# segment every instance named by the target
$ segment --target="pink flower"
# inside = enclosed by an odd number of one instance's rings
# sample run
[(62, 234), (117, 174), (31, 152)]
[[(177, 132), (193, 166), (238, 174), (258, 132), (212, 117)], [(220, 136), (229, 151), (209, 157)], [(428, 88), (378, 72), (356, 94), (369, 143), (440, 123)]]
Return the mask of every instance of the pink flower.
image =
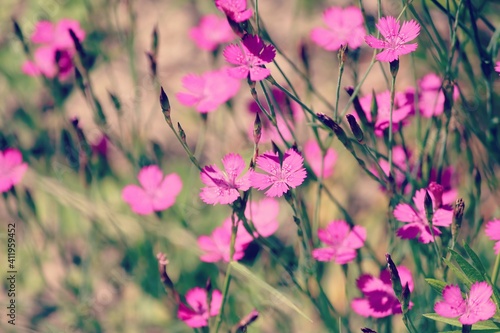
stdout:
[(236, 22), (242, 22), (248, 20), (253, 14), (252, 9), (246, 9), (247, 5), (246, 0), (215, 0), (215, 4), (218, 9), (223, 12), (231, 19)]
[[(419, 236), (418, 240), (422, 243), (429, 243), (434, 241), (426, 215), (425, 211), (424, 202), (426, 193), (426, 189), (420, 189), (415, 194), (413, 201), (415, 208), (410, 205), (405, 203), (401, 203), (396, 206), (393, 213), (395, 218), (400, 221), (407, 224), (397, 230), (397, 235), (403, 239), (412, 239)], [(433, 210), (434, 210), (432, 218), (434, 236), (439, 236), (442, 232), (436, 227), (446, 227), (450, 226), (452, 222), (453, 212), (442, 208), (437, 208), (435, 199), (432, 192), (429, 192), (433, 202)]]
[(471, 287), (470, 292), (464, 299), (458, 285), (447, 285), (443, 290), (443, 300), (436, 303), (434, 307), (435, 312), (441, 316), (449, 318), (454, 318), (459, 317), (459, 321), (464, 325), (472, 325), (480, 321), (487, 320), (493, 317), (496, 312), (496, 306), (491, 299), (493, 291), (490, 285), (486, 282), (475, 282)]
[[(367, 274), (360, 276), (357, 281), (357, 285), (360, 290), (364, 294), (365, 298), (355, 298), (351, 303), (352, 309), (358, 314), (365, 317), (383, 318), (394, 314), (398, 314), (402, 313), (400, 303), (393, 290), (389, 270), (385, 270), (380, 273), (380, 279)], [(413, 291), (414, 286), (410, 270), (403, 266), (398, 266), (397, 268), (403, 287), (407, 284), (410, 291)], [(410, 302), (410, 308), (413, 306), (412, 302)]]
[[(272, 198), (265, 198), (261, 200), (249, 202), (245, 210), (245, 216), (249, 222), (251, 222), (256, 230), (253, 238), (247, 231), (240, 220), (238, 230), (238, 237), (243, 242), (250, 243), (255, 236), (256, 239), (259, 235), (265, 238), (269, 237), (275, 233), (279, 227), (278, 217), (279, 211), (279, 202)], [(230, 218), (224, 222), (230, 225), (231, 221)]]
[(304, 146), (304, 154), (306, 159), (309, 163), (313, 171), (317, 176), (321, 174), (321, 167), (323, 162), (323, 171), (322, 178), (326, 178), (330, 177), (333, 173), (333, 168), (337, 160), (337, 153), (331, 148), (327, 148), (324, 158), (322, 158), (322, 153), (318, 143), (314, 140), (308, 140)]
[(500, 73), (500, 61), (496, 63), (495, 70), (496, 72)]
[(31, 41), (36, 44), (49, 44), (59, 49), (74, 49), (74, 44), (69, 33), (70, 28), (74, 32), (79, 41), (83, 41), (85, 38), (85, 31), (82, 30), (78, 21), (67, 19), (61, 19), (56, 25), (49, 21), (40, 21), (35, 25), (35, 29), (31, 37)]
[(344, 220), (331, 221), (325, 229), (318, 229), (318, 238), (328, 246), (325, 248), (318, 248), (313, 250), (312, 254), (315, 259), (319, 261), (334, 261), (339, 264), (346, 264), (351, 261), (356, 257), (356, 250), (362, 247), (366, 239), (366, 229), (361, 226), (354, 226), (352, 230)]
[(190, 328), (197, 328), (207, 326), (208, 324), (209, 317), (218, 316), (222, 302), (222, 293), (218, 290), (213, 290), (211, 297), (210, 308), (208, 305), (208, 297), (207, 292), (204, 288), (196, 287), (187, 292), (185, 298), (186, 298), (187, 306), (183, 303), (179, 304), (179, 307), (177, 315), (179, 319), (185, 322)]
[(23, 163), (22, 153), (16, 149), (10, 148), (0, 152), (0, 192), (6, 192), (21, 181), (28, 167), (27, 163)]
[(201, 18), (199, 25), (190, 29), (189, 36), (197, 45), (200, 49), (210, 51), (216, 50), (219, 45), (225, 43), (232, 41), (234, 39), (234, 35), (230, 26), (225, 18), (220, 18), (213, 14), (209, 14)]
[(151, 165), (142, 168), (138, 175), (138, 179), (141, 186), (133, 185), (127, 185), (122, 191), (122, 199), (129, 204), (134, 212), (141, 215), (146, 215), (156, 211), (160, 211), (165, 210), (174, 204), (177, 196), (180, 192), (182, 188), (182, 182), (179, 176), (174, 173), (164, 176), (158, 165)]
[(364, 19), (360, 9), (354, 6), (343, 9), (340, 7), (331, 7), (325, 10), (323, 14), (323, 19), (329, 29), (321, 28), (314, 28), (311, 33), (311, 38), (314, 42), (328, 51), (336, 51), (343, 45), (347, 45), (351, 49), (359, 48), (362, 44), (366, 31), (363, 24), (364, 23)]
[[(393, 176), (397, 187), (401, 188), (406, 179), (405, 171), (408, 171), (408, 167), (410, 163), (409, 158), (406, 153), (402, 146), (394, 146), (392, 150), (393, 166), (394, 164), (393, 171)], [(389, 176), (389, 164), (388, 160), (384, 159), (379, 159), (378, 163), (386, 176)], [(376, 170), (372, 171), (377, 175)]]
[(206, 204), (229, 204), (235, 201), (240, 195), (238, 190), (247, 191), (250, 187), (250, 181), (249, 177), (251, 173), (248, 173), (242, 176), (241, 175), (245, 168), (245, 163), (242, 157), (238, 154), (230, 153), (225, 156), (222, 160), (225, 171), (221, 171), (216, 165), (205, 166), (200, 174), (202, 182), (207, 186), (201, 189), (200, 197)]
[(281, 162), (278, 154), (271, 151), (268, 151), (258, 157), (256, 161), (256, 165), (268, 174), (263, 174), (255, 172), (250, 175), (251, 186), (261, 190), (269, 188), (266, 192), (267, 196), (272, 197), (281, 196), (291, 188), (294, 188), (302, 184), (306, 176), (306, 171), (303, 166), (303, 157), (293, 149), (289, 148), (285, 153)]
[(182, 82), (183, 86), (189, 91), (188, 93), (180, 92), (175, 95), (181, 104), (191, 107), (194, 106), (199, 113), (206, 113), (214, 111), (221, 105), (236, 95), (240, 87), (240, 81), (228, 75), (227, 69), (225, 67), (219, 70), (207, 72), (200, 76), (193, 74), (189, 74), (183, 77)]
[(420, 25), (415, 20), (405, 21), (401, 28), (399, 21), (393, 17), (389, 16), (387, 17), (382, 17), (376, 25), (376, 26), (385, 40), (380, 40), (370, 35), (365, 36), (365, 41), (370, 47), (378, 49), (385, 49), (376, 56), (377, 60), (385, 62), (391, 62), (399, 58), (400, 55), (408, 54), (416, 50), (418, 43), (405, 44), (416, 38), (420, 32)]
[[(427, 118), (430, 118), (434, 116), (438, 116), (442, 114), (444, 110), (444, 105), (445, 97), (443, 91), (441, 90), (442, 82), (441, 78), (434, 73), (430, 73), (425, 76), (419, 81), (420, 93), (419, 101), (420, 111), (423, 116)], [(453, 99), (457, 100), (459, 96), (459, 90), (454, 86)]]
[[(454, 168), (450, 166), (445, 168), (442, 173), (440, 182), (440, 186), (442, 186), (442, 196), (441, 201), (443, 206), (450, 206), (454, 204), (456, 199), (458, 196), (458, 192), (455, 187), (456, 177)], [(429, 180), (430, 183), (437, 181), (437, 172), (435, 169), (431, 169)]]
[[(202, 235), (197, 239), (198, 247), (205, 253), (200, 256), (200, 260), (204, 262), (217, 262), (222, 260), (226, 262), (230, 262), (230, 249), (232, 229), (231, 217), (224, 221), (223, 225), (215, 229), (210, 236)], [(241, 224), (239, 224), (237, 230), (233, 259), (237, 261), (243, 258), (245, 250), (252, 239)]]
[(494, 247), (495, 251), (495, 254), (499, 255), (500, 251), (500, 219), (497, 219), (490, 221), (487, 223), (485, 232), (488, 237), (493, 241), (497, 241)]
[(229, 69), (228, 71), (231, 76), (238, 79), (244, 79), (249, 76), (251, 81), (259, 81), (264, 79), (270, 75), (270, 70), (264, 67), (265, 64), (272, 62), (276, 54), (275, 48), (271, 45), (266, 46), (259, 36), (253, 35), (245, 35), (241, 45), (230, 44), (224, 49), (223, 54), (226, 61), (237, 66)]

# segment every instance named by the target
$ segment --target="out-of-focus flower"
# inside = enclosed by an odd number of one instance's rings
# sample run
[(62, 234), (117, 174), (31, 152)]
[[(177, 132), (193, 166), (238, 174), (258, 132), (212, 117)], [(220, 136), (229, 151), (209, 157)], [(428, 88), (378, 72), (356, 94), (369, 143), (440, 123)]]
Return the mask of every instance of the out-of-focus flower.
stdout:
[(245, 35), (242, 41), (241, 45), (230, 44), (224, 48), (223, 55), (226, 61), (238, 67), (228, 68), (228, 73), (235, 78), (242, 79), (249, 77), (251, 81), (259, 81), (264, 79), (270, 75), (270, 70), (264, 67), (265, 64), (272, 62), (276, 54), (275, 46), (269, 45), (265, 45), (258, 35)]
[(496, 63), (495, 70), (497, 72), (500, 74), (500, 61)]
[(303, 165), (304, 158), (292, 148), (289, 148), (283, 156), (283, 160), (281, 162), (278, 154), (271, 151), (268, 151), (258, 157), (256, 161), (256, 165), (267, 173), (265, 174), (254, 172), (250, 175), (250, 179), (252, 187), (262, 190), (269, 188), (266, 192), (267, 196), (272, 197), (281, 196), (291, 188), (294, 188), (302, 184), (307, 175)]
[[(279, 205), (278, 201), (272, 198), (265, 198), (259, 201), (252, 201), (247, 204), (245, 211), (245, 216), (247, 220), (252, 222), (257, 232), (254, 236), (256, 237), (259, 235), (265, 238), (274, 234), (277, 230), (279, 226), (278, 218), (279, 212)], [(246, 240), (250, 243), (254, 238), (246, 231), (240, 220), (240, 224), (238, 228), (238, 232), (243, 231), (241, 239)]]
[(305, 158), (309, 163), (313, 171), (317, 176), (321, 175), (321, 167), (323, 162), (323, 171), (322, 178), (326, 178), (330, 177), (333, 173), (333, 168), (337, 160), (337, 154), (333, 148), (328, 148), (323, 159), (322, 157), (322, 153), (319, 145), (316, 140), (308, 140), (304, 146), (304, 152)]
[(16, 149), (10, 148), (0, 152), (0, 192), (6, 192), (21, 181), (28, 167), (27, 163), (23, 163), (22, 153)]
[(443, 290), (443, 300), (436, 303), (434, 307), (435, 312), (441, 316), (449, 318), (454, 318), (459, 317), (460, 324), (467, 325), (472, 325), (480, 321), (487, 320), (493, 317), (496, 311), (496, 306), (491, 299), (493, 291), (490, 285), (486, 282), (475, 282), (471, 287), (470, 292), (464, 300), (459, 285), (447, 285)]
[(180, 92), (176, 94), (176, 96), (180, 103), (186, 106), (195, 107), (198, 112), (202, 113), (206, 113), (214, 111), (221, 105), (236, 95), (240, 87), (240, 80), (234, 79), (232, 76), (228, 75), (228, 69), (224, 67), (219, 70), (206, 72), (202, 75), (189, 74), (183, 77), (182, 81), (183, 87), (189, 91), (188, 93)]
[(207, 290), (199, 287), (195, 287), (187, 292), (185, 297), (187, 305), (183, 303), (179, 304), (179, 308), (177, 314), (179, 319), (185, 322), (190, 328), (197, 328), (207, 326), (209, 318), (218, 315), (222, 302), (222, 293), (218, 290), (212, 290), (210, 306), (208, 306), (208, 297)]
[[(443, 188), (442, 198), (441, 201), (443, 206), (450, 206), (454, 203), (458, 196), (458, 192), (456, 188), (455, 179), (456, 177), (454, 168), (451, 166), (443, 169), (441, 177), (440, 184)], [(429, 182), (437, 182), (437, 170), (433, 169), (432, 168), (429, 179)]]
[[(382, 271), (379, 279), (368, 274), (360, 276), (357, 281), (357, 285), (361, 292), (364, 294), (365, 298), (355, 298), (351, 303), (352, 309), (358, 314), (365, 317), (383, 318), (395, 314), (402, 314), (400, 302), (394, 292), (391, 281), (390, 273), (387, 269)], [(403, 266), (398, 266), (397, 270), (403, 286), (407, 284), (410, 291), (413, 291), (414, 286), (410, 270)], [(411, 301), (409, 307), (414, 306)]]
[(485, 232), (486, 234), (491, 240), (496, 241), (494, 248), (496, 254), (500, 254), (500, 219), (497, 219), (490, 221), (487, 223)]
[[(204, 262), (216, 262), (221, 261), (230, 262), (230, 249), (232, 228), (230, 218), (229, 223), (225, 223), (221, 226), (215, 229), (210, 236), (202, 235), (197, 239), (198, 246), (204, 253), (200, 256), (200, 260)], [(241, 233), (242, 226), (238, 226), (238, 230), (234, 250), (233, 260), (240, 260), (244, 255), (244, 251), (248, 245), (248, 233), (246, 236), (244, 230)]]
[(358, 48), (362, 45), (364, 36), (366, 35), (366, 31), (364, 27), (364, 20), (360, 9), (354, 6), (351, 6), (344, 9), (340, 7), (331, 7), (325, 10), (323, 14), (323, 19), (328, 27), (327, 29), (319, 27), (315, 28), (311, 31), (311, 39), (317, 44), (326, 50), (331, 51), (339, 50), (342, 45), (348, 45), (349, 49), (354, 49)]
[(248, 20), (253, 14), (253, 11), (250, 9), (246, 9), (247, 5), (247, 0), (215, 0), (215, 4), (218, 9), (226, 14), (229, 18), (238, 23)]
[[(394, 167), (393, 168), (393, 176), (397, 187), (401, 188), (403, 184), (406, 179), (405, 171), (409, 170), (408, 167), (410, 163), (409, 158), (406, 153), (402, 146), (394, 146), (392, 150), (392, 159)], [(379, 159), (378, 163), (380, 167), (386, 176), (389, 176), (390, 169), (388, 160), (384, 159)], [(376, 173), (376, 169), (372, 171)]]
[(122, 199), (129, 204), (134, 212), (138, 214), (145, 215), (149, 214), (155, 211), (161, 211), (170, 207), (175, 203), (176, 199), (182, 188), (182, 182), (179, 176), (175, 173), (169, 174), (164, 177), (160, 168), (156, 165), (151, 165), (142, 168), (138, 175), (138, 179), (141, 186), (131, 184), (126, 186), (122, 191)]
[(209, 14), (202, 17), (198, 26), (191, 28), (189, 32), (189, 36), (196, 44), (201, 49), (211, 51), (216, 50), (219, 45), (232, 41), (235, 36), (230, 26), (225, 18), (220, 18), (213, 14)]
[[(438, 116), (442, 114), (444, 110), (444, 105), (445, 97), (443, 92), (441, 89), (442, 81), (440, 77), (434, 73), (429, 73), (420, 80), (419, 85), (420, 89), (419, 104), (421, 115), (427, 118), (430, 118), (434, 116)], [(458, 88), (454, 87), (453, 95), (453, 99), (457, 100), (459, 96)]]
[(240, 195), (238, 190), (247, 191), (250, 187), (250, 181), (249, 177), (251, 173), (248, 173), (243, 176), (241, 176), (245, 168), (245, 163), (242, 157), (238, 154), (230, 153), (225, 156), (222, 161), (225, 171), (221, 171), (215, 164), (204, 167), (200, 174), (202, 182), (207, 186), (202, 188), (200, 193), (200, 197), (206, 204), (229, 204), (235, 201)]
[(361, 226), (354, 226), (351, 230), (348, 224), (344, 220), (331, 221), (325, 229), (318, 229), (318, 238), (327, 245), (327, 247), (314, 249), (312, 253), (314, 258), (319, 261), (334, 261), (339, 264), (345, 264), (353, 260), (356, 256), (356, 250), (363, 246), (366, 239), (366, 229)]
[(418, 36), (420, 32), (420, 25), (414, 20), (403, 22), (402, 27), (396, 18), (390, 16), (386, 17), (382, 17), (376, 25), (377, 28), (385, 40), (380, 40), (371, 35), (365, 36), (365, 41), (370, 47), (378, 49), (385, 49), (376, 56), (377, 60), (385, 62), (391, 62), (398, 59), (400, 55), (408, 54), (416, 50), (418, 43), (406, 44)]

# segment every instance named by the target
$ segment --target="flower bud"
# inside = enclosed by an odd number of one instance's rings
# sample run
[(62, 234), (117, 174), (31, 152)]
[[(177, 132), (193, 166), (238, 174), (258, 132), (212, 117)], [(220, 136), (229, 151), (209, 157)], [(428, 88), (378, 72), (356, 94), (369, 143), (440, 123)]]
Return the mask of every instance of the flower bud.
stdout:
[(307, 44), (303, 41), (301, 41), (299, 48), (300, 46), (299, 52), (300, 58), (304, 66), (306, 74), (307, 72), (308, 74), (310, 70), (309, 53), (307, 46)]
[(403, 288), (401, 297), (400, 301), (402, 310), (402, 313), (405, 314), (407, 313), (409, 309), (410, 297), (411, 293), (409, 288), (408, 281)]
[(153, 55), (155, 58), (156, 59), (158, 54), (159, 38), (158, 29), (158, 25), (155, 25), (155, 26), (152, 33), (152, 38), (151, 51)]
[(255, 309), (253, 309), (250, 313), (240, 320), (240, 322), (233, 328), (232, 332), (238, 333), (242, 333), (247, 331), (247, 327), (257, 319), (259, 315), (259, 312)]
[(403, 290), (400, 277), (397, 268), (392, 259), (390, 255), (391, 254), (386, 254), (386, 258), (387, 266), (389, 270), (393, 289), (395, 293), (395, 294), (401, 301), (402, 297), (402, 290)]
[(254, 123), (254, 128), (253, 133), (254, 143), (256, 146), (259, 142), (261, 138), (262, 127), (262, 123), (259, 116), (259, 113), (256, 113), (256, 115)]
[(399, 58), (395, 60), (390, 62), (390, 71), (393, 78), (395, 78), (397, 75), (399, 68)]
[(170, 110), (171, 110), (168, 98), (163, 88), (164, 87), (161, 87), (160, 96), (159, 98), (162, 111), (165, 119), (167, 123), (171, 126), (172, 126), (172, 124), (170, 116)]
[(455, 239), (456, 241), (457, 236), (462, 224), (463, 217), (465, 206), (464, 202), (462, 198), (460, 198), (456, 200), (453, 213), (453, 220), (451, 228), (452, 235), (453, 239)]
[(150, 71), (153, 78), (155, 78), (157, 75), (157, 64), (156, 57), (153, 53), (149, 52), (146, 52), (146, 55), (148, 59), (149, 63)]
[(430, 196), (428, 191), (426, 189), (426, 192), (424, 200), (424, 206), (427, 219), (430, 223), (432, 221), (433, 211), (433, 204), (431, 196)]
[(353, 115), (349, 114), (345, 116), (346, 117), (350, 126), (352, 132), (357, 141), (361, 143), (363, 141), (364, 135), (362, 130), (357, 122), (355, 117)]
[(337, 137), (343, 144), (347, 149), (351, 151), (353, 149), (352, 145), (344, 131), (335, 121), (326, 115), (322, 113), (317, 113), (316, 115), (321, 122), (330, 129), (332, 130)]
[(187, 145), (186, 136), (186, 135), (182, 127), (181, 126), (181, 125), (178, 121), (177, 126), (178, 124), (178, 129), (179, 135), (182, 141), (185, 145)]
[(377, 333), (377, 332), (369, 328), (365, 327), (366, 328), (361, 328), (361, 331), (364, 333)]
[(338, 59), (340, 63), (344, 63), (346, 61), (347, 57), (348, 50), (348, 46), (347, 44), (345, 45), (341, 45), (341, 46), (338, 52)]
[[(360, 103), (358, 95), (356, 95), (353, 100), (353, 105), (357, 115), (363, 125), (364, 125), (368, 124), (368, 120), (367, 120), (365, 112), (362, 107)], [(346, 92), (351, 96), (352, 96), (354, 92), (354, 88), (351, 86), (347, 86), (349, 87), (345, 87)]]
[(167, 291), (168, 293), (168, 291), (172, 292), (173, 295), (176, 302), (176, 303), (180, 303), (180, 299), (179, 295), (175, 289), (172, 281), (168, 275), (167, 270), (167, 266), (169, 262), (165, 254), (161, 252), (159, 252), (156, 257), (158, 262), (158, 266), (160, 277), (160, 279)]
[(442, 206), (442, 200), (443, 190), (443, 186), (435, 182), (431, 182), (428, 187), (428, 190), (433, 194), (435, 207), (438, 208)]

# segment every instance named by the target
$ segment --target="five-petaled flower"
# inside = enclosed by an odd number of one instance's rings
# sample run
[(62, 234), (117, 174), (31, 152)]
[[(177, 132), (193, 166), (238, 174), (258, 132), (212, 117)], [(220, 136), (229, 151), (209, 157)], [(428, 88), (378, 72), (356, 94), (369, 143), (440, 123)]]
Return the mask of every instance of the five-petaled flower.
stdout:
[(344, 220), (331, 221), (325, 229), (318, 229), (318, 238), (327, 245), (327, 247), (314, 249), (312, 253), (313, 257), (319, 261), (334, 261), (339, 264), (345, 264), (353, 260), (356, 256), (356, 250), (362, 247), (366, 239), (366, 229), (361, 226), (354, 226), (351, 230), (348, 224)]
[(122, 191), (122, 199), (129, 204), (134, 212), (138, 214), (145, 215), (149, 214), (155, 211), (160, 211), (165, 210), (170, 207), (175, 203), (176, 199), (182, 188), (182, 182), (179, 176), (175, 173), (169, 174), (164, 177), (160, 168), (156, 165), (151, 165), (142, 168), (138, 175), (138, 179), (141, 186), (131, 184), (126, 186)]
[(266, 192), (266, 196), (273, 197), (281, 196), (291, 188), (294, 188), (302, 184), (306, 176), (306, 171), (303, 165), (304, 160), (302, 156), (292, 148), (289, 148), (283, 156), (283, 160), (281, 162), (278, 153), (268, 151), (258, 157), (256, 161), (256, 165), (267, 173), (265, 174), (254, 172), (250, 175), (250, 179), (252, 187), (262, 190), (269, 188)]
[(310, 140), (305, 143), (304, 148), (304, 154), (306, 159), (315, 175), (319, 177), (321, 175), (322, 178), (326, 178), (330, 177), (333, 173), (333, 168), (336, 163), (337, 159), (337, 154), (333, 148), (327, 148), (325, 152), (324, 157), (318, 142), (315, 140)]
[(496, 243), (494, 247), (495, 253), (498, 255), (500, 252), (500, 219), (497, 219), (490, 221), (486, 224), (486, 228), (485, 232), (488, 237), (492, 240), (496, 241)]
[(259, 81), (264, 79), (270, 75), (270, 70), (264, 67), (265, 64), (272, 62), (276, 55), (276, 51), (273, 45), (265, 45), (261, 38), (256, 35), (246, 35), (242, 40), (241, 45), (229, 44), (223, 51), (223, 55), (226, 61), (238, 66), (228, 69), (228, 73), (235, 78), (242, 79), (249, 77), (251, 81)]
[(212, 13), (201, 18), (199, 25), (190, 29), (189, 34), (190, 38), (195, 41), (196, 45), (201, 49), (209, 51), (215, 51), (220, 44), (229, 42), (233, 40), (235, 36), (230, 26), (225, 18), (220, 18)]
[(458, 285), (447, 285), (443, 290), (442, 296), (443, 300), (436, 303), (434, 307), (435, 312), (441, 316), (449, 318), (454, 318), (459, 317), (460, 324), (467, 325), (472, 325), (480, 321), (487, 320), (494, 316), (496, 310), (496, 306), (491, 299), (493, 291), (491, 286), (486, 282), (475, 282), (471, 287), (469, 294), (464, 299)]
[(16, 149), (10, 148), (0, 152), (0, 193), (6, 192), (10, 189), (15, 185), (21, 181), (28, 167), (27, 163), (23, 163), (22, 155), (20, 151)]
[(379, 31), (385, 40), (381, 40), (371, 35), (365, 36), (365, 41), (370, 47), (378, 49), (385, 49), (376, 56), (377, 60), (385, 62), (391, 62), (398, 59), (400, 55), (408, 54), (416, 50), (418, 43), (406, 44), (418, 36), (420, 32), (420, 25), (414, 20), (403, 22), (402, 27), (396, 18), (390, 16), (386, 17), (382, 17), (376, 25)]
[[(420, 91), (419, 102), (420, 111), (423, 116), (427, 118), (430, 118), (434, 116), (438, 116), (443, 113), (444, 109), (445, 96), (441, 88), (442, 84), (442, 80), (439, 76), (434, 73), (429, 73), (422, 78), (419, 82)], [(453, 93), (453, 100), (457, 100), (459, 96), (459, 91), (455, 85)]]
[[(215, 228), (210, 236), (202, 235), (197, 239), (198, 246), (204, 253), (200, 256), (200, 260), (204, 262), (216, 262), (221, 261), (230, 262), (230, 250), (232, 229), (231, 218), (229, 218), (229, 223), (225, 222), (222, 226)], [(249, 244), (248, 237), (249, 236), (241, 225), (239, 225), (235, 242), (234, 249), (233, 260), (237, 261), (244, 257), (244, 251)]]
[(178, 318), (186, 323), (190, 328), (197, 328), (207, 326), (209, 318), (218, 315), (222, 302), (222, 293), (218, 290), (212, 290), (210, 306), (208, 306), (208, 295), (207, 290), (199, 287), (195, 287), (187, 292), (185, 297), (187, 305), (183, 303), (179, 304), (178, 312), (177, 314)]
[(218, 9), (223, 12), (232, 20), (239, 23), (247, 20), (253, 15), (253, 11), (250, 9), (246, 9), (247, 5), (247, 0), (215, 0), (215, 4)]
[(202, 188), (200, 193), (200, 197), (206, 204), (229, 204), (235, 201), (240, 195), (238, 190), (247, 191), (250, 187), (250, 182), (249, 177), (251, 172), (247, 173), (239, 178), (245, 168), (245, 163), (242, 157), (238, 154), (230, 153), (225, 156), (222, 161), (225, 171), (221, 171), (216, 165), (205, 166), (200, 174), (202, 182), (207, 186)]

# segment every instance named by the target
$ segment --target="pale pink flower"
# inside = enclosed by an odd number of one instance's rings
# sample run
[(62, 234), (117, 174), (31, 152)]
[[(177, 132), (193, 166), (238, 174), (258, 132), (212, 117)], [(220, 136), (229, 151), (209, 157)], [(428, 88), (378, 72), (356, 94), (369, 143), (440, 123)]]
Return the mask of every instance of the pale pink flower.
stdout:
[(213, 14), (209, 14), (202, 17), (198, 26), (191, 28), (189, 32), (189, 36), (196, 44), (201, 49), (211, 51), (216, 50), (219, 45), (232, 41), (235, 37), (229, 24), (225, 18), (220, 18)]
[(278, 153), (268, 151), (258, 157), (255, 165), (267, 173), (265, 174), (254, 172), (250, 175), (250, 179), (252, 187), (262, 190), (269, 188), (266, 192), (267, 196), (272, 197), (281, 196), (291, 188), (294, 188), (302, 184), (307, 175), (303, 165), (304, 158), (292, 148), (289, 148), (284, 154), (281, 162)]
[(218, 290), (213, 290), (211, 297), (210, 308), (208, 305), (208, 298), (207, 289), (196, 287), (187, 292), (185, 297), (187, 305), (183, 303), (179, 304), (179, 307), (177, 315), (179, 319), (185, 322), (190, 328), (197, 328), (207, 326), (208, 324), (209, 317), (218, 316), (222, 302), (222, 293)]
[(321, 28), (314, 28), (311, 33), (311, 39), (320, 46), (329, 51), (336, 51), (343, 45), (347, 45), (351, 49), (359, 48), (362, 44), (366, 31), (364, 27), (364, 19), (361, 10), (353, 5), (344, 9), (340, 7), (331, 7), (325, 10), (323, 14), (323, 19), (329, 29)]
[[(442, 84), (442, 80), (437, 74), (431, 73), (423, 77), (419, 82), (420, 91), (419, 102), (420, 111), (422, 115), (427, 118), (430, 118), (434, 116), (438, 116), (442, 114), (444, 110), (444, 104), (445, 98), (444, 93), (441, 89)], [(453, 95), (453, 99), (457, 100), (459, 96), (458, 88), (454, 87)]]
[(491, 240), (496, 241), (494, 248), (496, 254), (498, 255), (500, 252), (500, 219), (497, 219), (490, 221), (487, 223), (485, 232), (486, 234)]
[(12, 148), (9, 148), (3, 151), (0, 151), (0, 193), (6, 192), (21, 181), (28, 167), (27, 163), (23, 163), (22, 155), (20, 151)]
[(398, 59), (400, 55), (408, 54), (416, 50), (418, 43), (406, 44), (410, 41), (416, 38), (420, 32), (420, 25), (414, 20), (404, 22), (402, 27), (396, 18), (390, 16), (386, 17), (382, 17), (376, 25), (377, 28), (385, 40), (380, 40), (373, 36), (369, 35), (365, 36), (365, 41), (370, 47), (378, 49), (385, 49), (376, 56), (377, 60), (385, 62), (391, 62)]
[(317, 177), (321, 174), (321, 167), (323, 162), (323, 171), (322, 178), (326, 178), (330, 177), (333, 173), (333, 168), (337, 160), (338, 155), (333, 148), (327, 148), (324, 158), (322, 157), (322, 153), (319, 145), (316, 140), (310, 140), (305, 143), (304, 148), (304, 154), (305, 158), (309, 163), (313, 172), (314, 172)]
[(247, 5), (247, 0), (215, 0), (215, 4), (218, 9), (223, 12), (232, 20), (238, 23), (245, 21), (252, 17), (253, 13), (252, 9), (246, 9)]
[(74, 49), (74, 44), (69, 33), (70, 28), (74, 32), (79, 41), (83, 41), (85, 38), (85, 31), (81, 29), (79, 22), (71, 19), (62, 19), (56, 24), (49, 21), (40, 21), (35, 25), (35, 29), (31, 37), (31, 41), (36, 44), (47, 44), (59, 49)]
[(341, 220), (337, 220), (329, 223), (325, 229), (318, 229), (318, 237), (321, 242), (325, 243), (328, 247), (314, 249), (312, 254), (315, 259), (319, 261), (334, 261), (339, 264), (346, 264), (351, 261), (356, 257), (356, 250), (362, 247), (366, 239), (366, 229), (361, 226), (355, 226), (351, 229), (345, 221)]
[[(390, 272), (386, 269), (380, 273), (380, 278), (373, 277), (372, 275), (366, 274), (359, 277), (357, 281), (357, 285), (361, 292), (364, 294), (365, 298), (355, 298), (351, 303), (352, 309), (358, 314), (365, 317), (381, 318), (396, 314), (402, 313), (400, 303), (393, 289), (390, 276)], [(410, 291), (413, 291), (414, 285), (412, 278), (411, 271), (407, 268), (403, 266), (398, 266), (397, 268), (403, 287), (407, 284)], [(414, 306), (411, 301), (409, 307)]]
[(495, 67), (495, 71), (500, 74), (500, 61), (498, 62), (497, 62)]
[(201, 189), (200, 197), (206, 204), (229, 204), (235, 201), (240, 195), (239, 190), (244, 191), (248, 190), (250, 187), (250, 181), (249, 177), (251, 172), (247, 173), (243, 176), (241, 176), (245, 168), (245, 163), (242, 157), (238, 154), (230, 153), (225, 156), (222, 161), (225, 171), (221, 171), (215, 164), (204, 167), (200, 174), (202, 182), (207, 186)]
[(174, 204), (178, 195), (182, 188), (182, 182), (180, 177), (176, 173), (169, 174), (164, 177), (163, 173), (157, 165), (151, 165), (142, 168), (138, 175), (138, 179), (141, 186), (131, 184), (126, 186), (122, 191), (122, 199), (129, 204), (134, 212), (138, 214), (145, 215), (149, 214), (155, 211), (159, 211), (166, 210)]
[(176, 96), (180, 103), (186, 106), (195, 107), (198, 112), (202, 113), (206, 113), (214, 111), (220, 106), (236, 95), (240, 87), (240, 80), (234, 79), (232, 76), (228, 75), (227, 68), (224, 67), (219, 70), (206, 72), (202, 75), (189, 74), (183, 77), (182, 81), (183, 87), (189, 91), (188, 93), (180, 92), (176, 94)]
[[(230, 262), (230, 251), (232, 228), (230, 217), (228, 223), (225, 221), (222, 226), (215, 228), (210, 236), (202, 235), (197, 239), (198, 246), (204, 253), (200, 256), (200, 260), (204, 262), (216, 262), (221, 261)], [(244, 252), (249, 243), (248, 238), (248, 234), (241, 225), (238, 227), (234, 250), (233, 260), (239, 260), (244, 257)]]
[[(410, 164), (409, 157), (402, 146), (394, 146), (392, 150), (393, 166), (393, 176), (397, 187), (400, 188), (404, 185), (403, 184), (407, 178), (404, 172), (408, 171), (408, 167)], [(387, 159), (379, 159), (378, 163), (380, 167), (386, 176), (389, 176), (390, 166), (389, 168), (389, 163)], [(373, 172), (377, 174), (375, 169)]]
[[(426, 215), (424, 203), (426, 193), (426, 189), (419, 189), (413, 198), (414, 207), (405, 203), (401, 203), (396, 206), (393, 213), (396, 219), (407, 224), (397, 230), (397, 235), (403, 239), (412, 239), (418, 237), (419, 242), (424, 243), (429, 243), (434, 241)], [(436, 227), (447, 227), (451, 225), (453, 216), (453, 211), (437, 207), (436, 202), (432, 192), (429, 192), (433, 202), (433, 214), (432, 219), (434, 236), (439, 236), (442, 232)]]
[(276, 51), (273, 45), (265, 45), (258, 35), (246, 35), (243, 39), (241, 45), (230, 44), (224, 48), (223, 55), (226, 61), (237, 66), (229, 69), (228, 71), (231, 76), (238, 79), (245, 79), (249, 77), (251, 81), (259, 81), (264, 79), (270, 75), (270, 70), (264, 67), (265, 64), (272, 62), (276, 55)]
[(496, 312), (496, 306), (491, 299), (493, 291), (490, 285), (486, 282), (475, 282), (471, 287), (469, 294), (464, 299), (458, 285), (447, 285), (443, 290), (443, 300), (436, 303), (433, 310), (442, 317), (453, 318), (459, 317), (460, 324), (467, 325), (472, 325), (480, 321), (488, 320), (494, 316)]
[[(269, 237), (275, 233), (279, 227), (278, 217), (279, 213), (279, 202), (272, 198), (265, 198), (259, 201), (252, 201), (247, 204), (245, 211), (245, 216), (249, 223), (251, 222), (256, 230), (254, 236), (256, 239), (259, 235), (265, 238)], [(244, 227), (241, 220), (238, 229), (238, 234), (241, 230), (241, 236), (237, 236), (243, 241), (250, 243), (253, 239), (252, 235), (249, 234)]]

